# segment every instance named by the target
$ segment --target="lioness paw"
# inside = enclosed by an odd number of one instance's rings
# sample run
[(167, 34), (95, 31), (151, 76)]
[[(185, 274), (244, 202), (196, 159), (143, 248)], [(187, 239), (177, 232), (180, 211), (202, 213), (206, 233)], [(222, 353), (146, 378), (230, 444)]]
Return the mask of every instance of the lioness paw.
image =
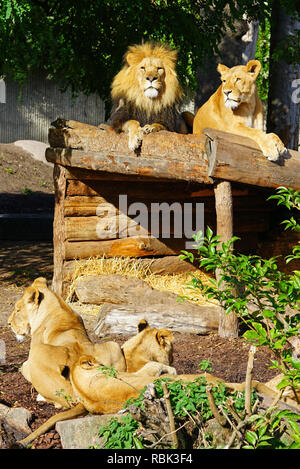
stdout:
[(142, 142), (143, 137), (143, 133), (141, 128), (138, 129), (138, 130), (129, 134), (128, 146), (131, 151), (134, 151), (139, 148)]
[(173, 367), (166, 365), (162, 365), (162, 367), (159, 373), (159, 376), (164, 374), (177, 375), (177, 370)]
[(277, 135), (273, 133), (270, 133), (265, 136), (267, 137), (265, 142), (262, 148), (263, 153), (270, 161), (274, 161), (274, 162), (278, 161), (279, 157), (283, 156), (287, 153), (287, 149), (285, 147), (283, 143)]

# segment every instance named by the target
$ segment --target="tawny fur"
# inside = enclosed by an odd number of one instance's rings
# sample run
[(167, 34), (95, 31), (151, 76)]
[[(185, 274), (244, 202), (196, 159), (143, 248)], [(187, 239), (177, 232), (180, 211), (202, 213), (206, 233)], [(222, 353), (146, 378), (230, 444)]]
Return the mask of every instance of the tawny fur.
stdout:
[(260, 62), (256, 60), (251, 60), (246, 65), (242, 65), (229, 68), (221, 64), (218, 65), (218, 70), (221, 76), (222, 83), (218, 89), (202, 107), (197, 112), (194, 120), (193, 129), (193, 134), (201, 134), (205, 128), (211, 128), (251, 138), (259, 145), (263, 154), (271, 161), (276, 161), (287, 152), (284, 145), (278, 136), (273, 133), (266, 134), (263, 129), (264, 120), (262, 103), (258, 96), (256, 86), (256, 80), (261, 68)]
[(112, 81), (111, 92), (113, 106), (110, 118), (112, 127), (117, 131), (125, 131), (128, 135), (128, 145), (131, 150), (135, 150), (141, 145), (143, 137), (147, 133), (165, 130), (181, 133), (188, 133), (188, 127), (179, 111), (179, 106), (183, 97), (183, 92), (179, 84), (176, 71), (177, 52), (164, 45), (147, 42), (141, 45), (130, 46), (124, 58), (124, 66)]

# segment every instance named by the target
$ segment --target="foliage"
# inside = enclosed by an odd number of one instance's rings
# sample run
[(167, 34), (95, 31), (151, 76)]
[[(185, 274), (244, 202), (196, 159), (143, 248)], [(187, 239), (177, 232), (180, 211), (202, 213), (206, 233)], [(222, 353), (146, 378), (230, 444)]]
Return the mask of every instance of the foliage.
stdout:
[[(206, 392), (207, 382), (206, 377), (200, 377), (192, 382), (184, 382), (180, 380), (173, 381), (168, 378), (162, 378), (156, 379), (154, 383), (155, 387), (156, 397), (161, 400), (164, 396), (162, 382), (167, 383), (168, 392), (174, 418), (178, 421), (187, 418), (188, 415), (201, 415), (202, 422), (205, 422), (213, 417)], [(126, 417), (122, 417), (120, 421), (113, 417), (106, 425), (101, 427), (99, 435), (105, 437), (106, 441), (104, 447), (105, 449), (114, 448), (120, 449), (125, 448), (141, 448), (148, 443), (140, 440), (136, 435), (139, 425), (132, 417), (128, 413)], [(223, 405), (229, 397), (235, 411), (239, 413), (243, 411), (245, 402), (244, 392), (238, 392), (231, 394), (224, 384), (220, 383), (212, 387), (212, 393), (216, 406)], [(143, 403), (144, 393), (146, 388), (144, 388), (138, 397), (130, 399), (124, 404), (124, 408), (128, 409), (131, 404), (137, 407), (143, 407)], [(253, 392), (251, 397), (252, 405), (256, 398), (256, 392)]]
[[(300, 324), (299, 306), (300, 294), (300, 271), (295, 271), (291, 274), (285, 274), (278, 269), (276, 258), (264, 259), (256, 255), (235, 254), (231, 246), (238, 238), (234, 237), (226, 243), (220, 243), (218, 236), (214, 236), (211, 229), (207, 228), (206, 236), (199, 232), (195, 237), (201, 267), (214, 272), (218, 269), (218, 280), (212, 279), (209, 285), (202, 284), (201, 279), (194, 277), (189, 285), (192, 290), (196, 289), (209, 298), (213, 298), (218, 300), (226, 313), (233, 311), (248, 326), (244, 336), (249, 342), (258, 346), (263, 345), (268, 346), (274, 353), (276, 359), (272, 361), (272, 367), (283, 373), (283, 378), (279, 384), (277, 389), (283, 389), (287, 386), (292, 386), (295, 392), (300, 389), (300, 362), (293, 357), (291, 348), (288, 340), (299, 334)], [(276, 195), (269, 197), (290, 209), (300, 210), (300, 192), (290, 189), (279, 187)], [(262, 437), (266, 432), (261, 433), (247, 432), (247, 442), (254, 447), (270, 444), (276, 440), (275, 432), (272, 438)], [(299, 231), (300, 227), (294, 217), (283, 222), (287, 227)], [(287, 262), (300, 258), (299, 245), (293, 249), (293, 254), (287, 257)], [(194, 262), (193, 254), (185, 252), (179, 257)], [(299, 443), (299, 434), (295, 434), (295, 445)], [(294, 310), (294, 314), (287, 313), (287, 308)], [(286, 418), (288, 414), (277, 414), (281, 416)], [(280, 431), (270, 424), (273, 430)]]
[(117, 449), (129, 449), (134, 448), (139, 449), (143, 448), (141, 440), (134, 435), (134, 434), (139, 426), (139, 423), (132, 418), (130, 414), (127, 415), (122, 417), (121, 416), (120, 420), (114, 417), (111, 418), (107, 425), (101, 426), (99, 432), (99, 436), (103, 436), (105, 438), (105, 442), (104, 449), (110, 449), (112, 448)]
[[(120, 68), (123, 55), (129, 44), (139, 43), (143, 40), (157, 40), (166, 42), (180, 51), (178, 70), (179, 76), (184, 87), (195, 89), (197, 70), (204, 60), (217, 50), (226, 28), (234, 29), (235, 20), (241, 20), (245, 14), (249, 19), (258, 19), (263, 22), (268, 16), (274, 0), (251, 0), (231, 1), (216, 0), (212, 3), (205, 0), (137, 0), (133, 3), (122, 0), (100, 0), (75, 2), (71, 0), (60, 2), (53, 0), (0, 0), (0, 74), (8, 76), (20, 83), (24, 82), (32, 72), (42, 71), (61, 85), (62, 89), (70, 87), (73, 93), (81, 92), (87, 94), (95, 92), (108, 103), (110, 85), (113, 77)], [(297, 0), (283, 0), (282, 5), (294, 13), (297, 8)]]
[(256, 80), (258, 93), (261, 100), (266, 102), (268, 98), (268, 91), (269, 69), (270, 47), (270, 21), (267, 17), (261, 26), (260, 24), (256, 47), (256, 51), (255, 58), (260, 61), (262, 66), (261, 71)]
[(297, 423), (299, 420), (299, 415), (288, 410), (279, 411), (271, 408), (264, 413), (252, 415), (248, 420), (249, 424), (253, 424), (255, 428), (246, 431), (245, 436), (246, 443), (243, 447), (243, 449), (300, 449), (300, 430)]

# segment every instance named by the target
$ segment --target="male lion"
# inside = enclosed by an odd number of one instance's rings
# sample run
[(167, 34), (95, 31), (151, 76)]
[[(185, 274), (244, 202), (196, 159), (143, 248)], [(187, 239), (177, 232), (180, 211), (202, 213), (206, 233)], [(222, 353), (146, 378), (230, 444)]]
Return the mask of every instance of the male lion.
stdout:
[(173, 367), (168, 366), (172, 359), (172, 335), (168, 330), (151, 328), (145, 320), (140, 321), (137, 335), (124, 344), (122, 350), (119, 344), (109, 341), (94, 345), (89, 339), (80, 316), (76, 313), (57, 295), (47, 287), (46, 279), (38, 278), (26, 289), (22, 298), (16, 302), (14, 311), (8, 319), (9, 324), (19, 340), (30, 333), (31, 341), (28, 360), (24, 362), (20, 370), (23, 375), (39, 393), (39, 397), (58, 406), (70, 407), (75, 400), (72, 385), (70, 381), (70, 369), (78, 360), (81, 355), (88, 355), (94, 357), (99, 366), (112, 367), (119, 371), (129, 372), (138, 370), (147, 364), (146, 370), (151, 370), (152, 374), (164, 372), (177, 373)]
[[(181, 133), (188, 133), (188, 128), (183, 117), (179, 112), (178, 107), (183, 97), (183, 93), (178, 81), (175, 69), (177, 57), (177, 52), (164, 45), (147, 42), (141, 45), (130, 46), (124, 58), (125, 63), (123, 67), (113, 80), (111, 88), (111, 94), (113, 105), (110, 118), (112, 127), (119, 132), (123, 131), (127, 133), (129, 138), (128, 147), (134, 151), (141, 145), (144, 134), (165, 130)], [(185, 113), (187, 122), (189, 118), (188, 113)]]
[(279, 157), (287, 151), (284, 145), (277, 135), (273, 133), (266, 134), (263, 130), (263, 109), (261, 101), (258, 96), (256, 88), (256, 79), (262, 66), (258, 60), (251, 60), (245, 65), (236, 66), (229, 68), (224, 65), (219, 64), (217, 69), (221, 76), (222, 83), (218, 89), (202, 107), (198, 110), (194, 119), (193, 130), (193, 134), (201, 134), (205, 128), (211, 128), (251, 138), (259, 145), (264, 156), (273, 161), (277, 161)]

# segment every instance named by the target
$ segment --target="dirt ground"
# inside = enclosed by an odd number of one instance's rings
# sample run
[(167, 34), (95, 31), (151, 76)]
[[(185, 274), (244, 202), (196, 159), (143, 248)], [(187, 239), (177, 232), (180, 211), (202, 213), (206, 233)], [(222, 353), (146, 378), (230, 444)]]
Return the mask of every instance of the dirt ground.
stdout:
[[(33, 420), (31, 424), (32, 431), (58, 411), (53, 406), (46, 403), (36, 402), (36, 392), (18, 371), (21, 364), (27, 359), (30, 341), (18, 343), (10, 330), (6, 326), (8, 317), (11, 313), (16, 300), (21, 296), (25, 288), (38, 276), (44, 276), (50, 281), (52, 277), (53, 267), (52, 259), (53, 251), (51, 242), (13, 242), (0, 240), (0, 339), (4, 340), (6, 349), (6, 362), (0, 365), (0, 403), (13, 407), (23, 406), (33, 413)], [(10, 145), (0, 145), (0, 213), (49, 212), (53, 210), (52, 168), (44, 164), (33, 160), (25, 152)], [(234, 339), (221, 339), (216, 332), (205, 336), (175, 333), (174, 354), (174, 364), (179, 373), (200, 373), (199, 363), (203, 360), (210, 360), (213, 374), (230, 382), (243, 382), (245, 378), (249, 346), (242, 338)], [(269, 369), (270, 361), (273, 357), (270, 351), (262, 347), (257, 351), (254, 366), (254, 379), (264, 382), (274, 376), (274, 371)], [(53, 430), (35, 440), (32, 449), (61, 449), (59, 435)], [(99, 340), (92, 333), (92, 321), (89, 320), (88, 331), (91, 339), (95, 341)], [(121, 344), (128, 336), (110, 336)]]

